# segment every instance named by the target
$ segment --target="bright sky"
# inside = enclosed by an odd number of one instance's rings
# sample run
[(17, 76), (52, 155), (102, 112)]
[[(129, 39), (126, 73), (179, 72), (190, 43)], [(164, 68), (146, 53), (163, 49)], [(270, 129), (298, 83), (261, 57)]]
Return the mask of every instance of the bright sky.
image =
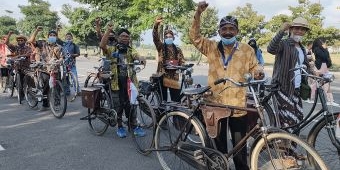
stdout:
[[(298, 0), (207, 0), (210, 6), (218, 7), (217, 8), (219, 11), (219, 18), (227, 14), (232, 11), (239, 6), (245, 6), (246, 3), (250, 3), (253, 4), (253, 9), (260, 14), (265, 15), (265, 20), (269, 20), (273, 16), (279, 14), (290, 14), (290, 11), (288, 10), (288, 6), (298, 6)], [(340, 0), (310, 0), (312, 2), (321, 3), (324, 8), (322, 15), (325, 17), (324, 26), (332, 26), (340, 28)], [(0, 8), (0, 15), (8, 15), (18, 19), (23, 17), (18, 7), (19, 4), (24, 5), (28, 4), (27, 0), (5, 0), (1, 1)], [(51, 5), (51, 10), (56, 11), (60, 11), (63, 4), (70, 4), (74, 6), (79, 5), (71, 0), (48, 0)], [(153, 43), (150, 41), (151, 37), (150, 30), (143, 36), (146, 44)], [(63, 23), (67, 23), (67, 19), (59, 12), (59, 16), (60, 16)], [(5, 9), (6, 10), (14, 11), (12, 14), (6, 13)], [(199, 2), (201, 0), (194, 0), (195, 2)], [(177, 42), (179, 39), (177, 37)]]

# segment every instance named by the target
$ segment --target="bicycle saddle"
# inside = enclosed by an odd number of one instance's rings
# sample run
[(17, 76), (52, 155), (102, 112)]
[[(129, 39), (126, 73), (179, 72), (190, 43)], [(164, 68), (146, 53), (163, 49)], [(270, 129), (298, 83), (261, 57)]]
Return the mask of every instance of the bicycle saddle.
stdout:
[(34, 63), (30, 64), (30, 68), (35, 68), (43, 65), (43, 63), (39, 62)]
[(183, 90), (183, 94), (186, 95), (195, 95), (202, 94), (207, 91), (212, 87), (208, 86), (204, 86), (206, 87), (194, 88), (188, 88)]

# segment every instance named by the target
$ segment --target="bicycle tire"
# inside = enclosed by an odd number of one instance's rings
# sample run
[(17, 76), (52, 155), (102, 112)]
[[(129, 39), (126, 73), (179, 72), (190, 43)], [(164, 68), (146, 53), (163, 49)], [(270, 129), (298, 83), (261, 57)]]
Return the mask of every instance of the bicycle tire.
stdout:
[(72, 72), (69, 72), (67, 76), (66, 76), (68, 79), (65, 78), (65, 82), (70, 90), (70, 94), (68, 96), (67, 94), (67, 99), (69, 102), (73, 102), (76, 98), (79, 91), (78, 86), (79, 85), (77, 80), (75, 76)]
[(151, 153), (151, 150), (148, 150), (154, 146), (154, 134), (157, 122), (155, 113), (151, 105), (148, 100), (141, 96), (137, 97), (138, 102), (138, 106), (136, 110), (135, 108), (137, 118), (138, 124), (146, 133), (146, 135), (142, 137), (137, 137), (139, 136), (132, 135), (133, 140), (136, 146), (138, 152), (144, 155), (147, 155)]
[[(84, 83), (84, 87), (86, 88), (87, 87), (94, 87), (92, 86), (96, 83), (94, 82), (99, 83), (99, 80), (96, 74), (92, 73), (89, 75), (88, 75)], [(93, 78), (93, 81), (90, 81), (91, 78)]]
[[(49, 94), (49, 102), (52, 113), (56, 118), (61, 118), (65, 115), (67, 107), (67, 101), (63, 85), (62, 84), (59, 80), (56, 80), (56, 84), (54, 87), (50, 87)], [(60, 108), (56, 107), (56, 105), (58, 105), (62, 107)]]
[[(297, 165), (301, 169), (308, 169), (311, 167), (300, 167), (303, 166), (312, 166), (314, 170), (315, 164), (311, 165), (306, 165), (310, 159), (314, 159), (318, 166), (316, 169), (326, 170), (328, 169), (325, 163), (314, 149), (309, 145), (305, 142), (294, 135), (283, 132), (277, 132), (275, 133), (269, 133), (266, 137), (266, 142), (263, 137), (254, 144), (255, 146), (251, 153), (250, 162), (251, 169), (271, 169), (275, 168), (280, 169), (297, 168)], [(296, 151), (300, 146), (307, 151), (301, 155)], [(279, 147), (274, 151), (270, 150), (266, 151), (268, 147), (274, 150), (274, 147)], [(290, 144), (293, 148), (287, 148)], [(263, 162), (261, 161), (267, 158), (268, 160)], [(290, 140), (290, 142), (286, 141)], [(273, 141), (273, 143), (269, 143)], [(267, 153), (271, 153), (267, 155)], [(306, 160), (303, 162), (301, 161)]]
[[(339, 153), (340, 147), (335, 146), (331, 140), (331, 136), (335, 141), (336, 142), (340, 144), (340, 138), (337, 138), (335, 135), (336, 120), (340, 112), (338, 112), (328, 116), (328, 120), (330, 120), (331, 125), (328, 125), (325, 117), (324, 117), (315, 124), (310, 131), (309, 135), (308, 133), (307, 141), (311, 146), (315, 148), (320, 155), (329, 167), (331, 169), (338, 169), (340, 166), (340, 158)], [(327, 129), (330, 129), (331, 135), (329, 132)], [(323, 138), (326, 137), (328, 138)]]
[(8, 77), (8, 87), (5, 87), (10, 89), (10, 95), (8, 96), (13, 97), (15, 89), (15, 83), (14, 76), (10, 75)]
[[(88, 108), (88, 116), (89, 116), (88, 120), (89, 126), (93, 133), (94, 133), (98, 136), (100, 136), (104, 134), (108, 128), (109, 124), (105, 121), (109, 121), (107, 119), (107, 115), (106, 115), (101, 112), (94, 112), (94, 109), (92, 109)], [(104, 90), (100, 92), (102, 93), (100, 100), (100, 107), (103, 108), (113, 110), (112, 107), (112, 103), (108, 93)], [(105, 123), (103, 125), (103, 127), (97, 128), (94, 122), (97, 118), (99, 119), (101, 123)], [(106, 107), (103, 106), (106, 104), (106, 106)], [(106, 102), (105, 104), (105, 100)]]
[(21, 104), (22, 104), (22, 94), (21, 96), (22, 92), (21, 94), (22, 90), (22, 86), (21, 77), (20, 73), (16, 73), (15, 88), (16, 86), (17, 95), (18, 103)]
[[(30, 108), (34, 108), (36, 107), (38, 103), (38, 98), (37, 100), (36, 95), (37, 93), (32, 90), (35, 88), (36, 90), (38, 86), (37, 84), (33, 79), (33, 77), (26, 75), (25, 74), (24, 80), (24, 84), (23, 91), (24, 89), (25, 100), (26, 100), (28, 105)], [(32, 87), (33, 85), (34, 87)]]
[(263, 103), (263, 107), (265, 112), (264, 115), (265, 118), (268, 122), (269, 120), (269, 125), (273, 127), (277, 127), (278, 124), (277, 124), (274, 112), (271, 106), (267, 103)]
[[(164, 114), (160, 120), (156, 129), (155, 136), (155, 146), (156, 150), (163, 149), (170, 146), (160, 146), (165, 142), (161, 140), (161, 133), (165, 132), (165, 131), (169, 133), (162, 136), (163, 137), (169, 137), (170, 139), (170, 145), (172, 144), (171, 138), (171, 134), (170, 130), (174, 131), (176, 129), (180, 131), (182, 130), (177, 129), (181, 127), (176, 127), (176, 123), (172, 122), (171, 117), (173, 120), (174, 116), (182, 117), (185, 121), (189, 119), (189, 115), (183, 112), (177, 111), (174, 111), (170, 112), (166, 113), (168, 114)], [(156, 151), (157, 153), (157, 157), (161, 165), (165, 170), (174, 169), (195, 169), (195, 167), (191, 167), (190, 165), (186, 164), (186, 162), (177, 157), (175, 152), (177, 151), (177, 146), (172, 147), (174, 148), (166, 148), (170, 150), (166, 151), (162, 150), (163, 151)], [(194, 128), (193, 131), (186, 133), (191, 133), (193, 132), (198, 135), (198, 138), (202, 141), (199, 145), (206, 147), (210, 147), (210, 139), (206, 133), (206, 132), (202, 124), (196, 117), (192, 117), (190, 121), (190, 128), (188, 129)], [(169, 161), (165, 160), (163, 154), (167, 152), (171, 152), (169, 154), (173, 156), (175, 160)], [(170, 128), (169, 125), (174, 125), (174, 127)], [(188, 126), (184, 127), (180, 128), (182, 129), (183, 128), (187, 129)], [(170, 165), (171, 162), (175, 164), (176, 165)], [(175, 137), (175, 138), (179, 137), (178, 135), (173, 137)], [(165, 128), (163, 123), (165, 123), (166, 127)], [(180, 168), (178, 167), (176, 166), (180, 166)]]

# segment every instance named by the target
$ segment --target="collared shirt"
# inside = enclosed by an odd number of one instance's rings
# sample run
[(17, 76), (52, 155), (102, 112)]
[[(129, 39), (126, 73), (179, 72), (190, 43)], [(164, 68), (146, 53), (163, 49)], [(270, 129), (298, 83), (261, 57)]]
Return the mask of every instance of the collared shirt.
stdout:
[(15, 55), (23, 55), (27, 57), (23, 65), (23, 67), (28, 67), (30, 63), (30, 57), (32, 53), (32, 48), (31, 50), (30, 46), (26, 45), (22, 46), (10, 44), (7, 46), (12, 50)]
[[(224, 84), (214, 85), (214, 81), (226, 77), (231, 78), (237, 82), (245, 82), (244, 75), (248, 73), (254, 73), (255, 70), (259, 69), (257, 60), (255, 54), (254, 50), (249, 45), (241, 43), (240, 42), (238, 46), (227, 66), (224, 70), (224, 65), (219, 51), (217, 42), (204, 37), (200, 33), (200, 18), (195, 18), (192, 26), (190, 30), (190, 37), (191, 41), (194, 45), (201, 53), (207, 57), (209, 65), (208, 78), (208, 85), (212, 87), (211, 89), (214, 93), (213, 99), (214, 101), (222, 104), (242, 107), (246, 107), (246, 88), (238, 87), (229, 82)], [(224, 46), (224, 52), (227, 59), (230, 53), (231, 54), (232, 50)], [(242, 116), (247, 113), (243, 111), (236, 111), (233, 116), (238, 117)], [(226, 87), (227, 89), (223, 91)]]

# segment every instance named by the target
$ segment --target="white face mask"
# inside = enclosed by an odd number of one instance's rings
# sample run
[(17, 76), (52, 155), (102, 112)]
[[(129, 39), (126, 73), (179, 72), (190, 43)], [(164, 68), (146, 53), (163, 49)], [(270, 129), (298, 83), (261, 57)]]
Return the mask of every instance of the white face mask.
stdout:
[(303, 36), (297, 35), (293, 35), (293, 33), (290, 37), (296, 42), (301, 42), (303, 38)]

